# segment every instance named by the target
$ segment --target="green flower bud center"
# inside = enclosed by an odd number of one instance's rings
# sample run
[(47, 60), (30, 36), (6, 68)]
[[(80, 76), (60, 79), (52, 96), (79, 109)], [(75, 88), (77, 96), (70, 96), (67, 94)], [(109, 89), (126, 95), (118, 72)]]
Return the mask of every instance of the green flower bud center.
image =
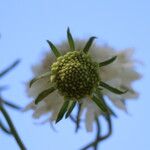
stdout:
[(57, 87), (61, 94), (69, 98), (74, 99), (80, 99), (84, 97), (85, 96), (90, 95), (94, 88), (97, 87), (99, 81), (99, 77), (97, 72), (98, 68), (98, 64), (97, 63), (92, 61), (91, 57), (89, 55), (82, 52), (76, 51), (72, 51), (74, 52), (69, 52), (63, 56), (58, 57), (56, 62), (52, 64), (51, 69), (52, 74), (51, 75), (51, 81), (56, 84)]

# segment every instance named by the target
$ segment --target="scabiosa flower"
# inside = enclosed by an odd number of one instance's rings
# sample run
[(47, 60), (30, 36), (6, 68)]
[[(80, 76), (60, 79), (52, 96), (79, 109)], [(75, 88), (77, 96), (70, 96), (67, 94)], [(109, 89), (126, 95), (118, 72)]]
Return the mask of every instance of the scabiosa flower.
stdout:
[[(106, 46), (99, 46), (92, 43), (96, 37), (91, 37), (87, 42), (83, 40), (74, 40), (68, 27), (67, 34), (68, 41), (66, 41), (56, 47), (51, 41), (47, 41), (53, 53), (46, 53), (44, 58), (42, 62), (37, 65), (33, 67), (33, 71), (35, 78), (30, 81), (28, 90), (29, 96), (33, 97), (34, 101), (29, 104), (26, 108), (26, 110), (32, 109), (34, 110), (33, 117), (38, 118), (48, 113), (48, 119), (50, 122), (55, 121), (56, 123), (60, 121), (63, 117), (68, 118), (68, 117), (72, 118), (71, 114), (75, 106), (78, 105), (78, 112), (77, 121), (82, 117), (85, 122), (86, 127), (87, 131), (92, 131), (94, 121), (101, 115), (107, 118), (115, 114), (111, 109), (106, 103), (104, 98), (106, 96), (119, 108), (126, 110), (125, 104), (125, 100), (135, 98), (139, 95), (132, 87), (132, 82), (139, 79), (140, 77), (139, 73), (134, 70), (134, 60), (132, 60), (132, 49), (127, 49), (120, 52), (116, 52), (113, 48)], [(86, 111), (85, 116), (82, 115), (84, 110)]]

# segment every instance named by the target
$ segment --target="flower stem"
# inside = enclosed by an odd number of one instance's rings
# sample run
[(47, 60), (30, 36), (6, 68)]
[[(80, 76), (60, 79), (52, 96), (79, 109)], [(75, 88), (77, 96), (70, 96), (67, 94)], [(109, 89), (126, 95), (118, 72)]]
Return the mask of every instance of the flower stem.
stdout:
[(17, 132), (10, 117), (9, 115), (3, 106), (1, 102), (0, 103), (0, 111), (1, 111), (9, 126), (11, 132), (19, 146), (21, 150), (26, 150), (25, 146), (24, 145)]
[[(96, 138), (95, 141), (97, 141), (101, 135), (100, 120), (99, 122), (98, 117), (96, 117), (95, 121), (96, 119), (97, 132)], [(98, 150), (98, 144), (100, 143), (96, 143), (93, 147), (94, 147), (94, 150)]]
[[(102, 136), (98, 136), (98, 138), (94, 141), (89, 144), (80, 150), (86, 150), (90, 148), (90, 147), (94, 147), (92, 148), (96, 149), (98, 143), (108, 138), (112, 133), (112, 128), (111, 117), (109, 116), (107, 117), (108, 129), (108, 133), (106, 135)], [(98, 131), (100, 129), (99, 127)]]
[(11, 133), (4, 125), (0, 119), (0, 127), (3, 132), (9, 135), (11, 135)]
[(76, 128), (75, 132), (77, 132), (80, 126), (80, 118), (81, 108), (81, 104), (79, 104), (78, 109), (77, 115), (76, 118), (77, 118), (76, 123)]

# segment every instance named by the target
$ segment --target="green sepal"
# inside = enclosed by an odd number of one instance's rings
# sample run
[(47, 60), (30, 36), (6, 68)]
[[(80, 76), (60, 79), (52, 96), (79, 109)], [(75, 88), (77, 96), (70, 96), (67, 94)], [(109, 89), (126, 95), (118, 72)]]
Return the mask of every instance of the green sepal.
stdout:
[(92, 36), (94, 37), (90, 37), (88, 41), (83, 49), (83, 52), (86, 53), (88, 52), (94, 40), (94, 39), (98, 38), (96, 37)]
[(109, 113), (110, 114), (114, 116), (114, 117), (118, 117), (117, 116), (113, 110), (107, 105), (103, 96), (101, 93), (101, 89), (100, 91), (99, 88), (98, 88), (96, 93), (98, 97), (100, 97), (101, 100), (105, 106), (106, 106)]
[(67, 35), (68, 41), (70, 48), (71, 51), (75, 51), (75, 46), (73, 38), (70, 31), (69, 26), (67, 30)]
[(108, 106), (106, 104), (109, 114), (117, 118), (118, 117), (114, 111)]
[(50, 76), (51, 72), (49, 71), (45, 73), (44, 73), (41, 75), (37, 77), (32, 79), (30, 82), (29, 86), (31, 87), (33, 84), (34, 83), (39, 80), (45, 77)]
[(103, 62), (99, 63), (99, 67), (102, 67), (108, 65), (112, 63), (116, 60), (117, 56), (115, 56)]
[(76, 104), (76, 101), (72, 101), (70, 105), (69, 109), (66, 114), (65, 117), (66, 118), (68, 118), (72, 112)]
[(57, 123), (62, 119), (68, 108), (70, 101), (69, 100), (65, 100), (59, 112), (57, 117), (56, 122)]
[(106, 105), (104, 105), (104, 104), (101, 100), (101, 99), (94, 95), (93, 94), (92, 99), (95, 103), (100, 109), (100, 111), (101, 109), (104, 114), (108, 114), (108, 109)]
[(35, 100), (35, 104), (37, 104), (50, 94), (57, 89), (54, 87), (50, 87), (52, 88), (47, 89), (40, 93), (36, 99)]
[(61, 56), (61, 54), (55, 46), (51, 41), (47, 40), (48, 43), (52, 51), (57, 58)]
[(106, 83), (101, 81), (99, 85), (102, 87), (103, 87), (112, 92), (116, 94), (122, 95), (120, 94), (124, 94), (129, 90), (122, 91), (107, 84)]

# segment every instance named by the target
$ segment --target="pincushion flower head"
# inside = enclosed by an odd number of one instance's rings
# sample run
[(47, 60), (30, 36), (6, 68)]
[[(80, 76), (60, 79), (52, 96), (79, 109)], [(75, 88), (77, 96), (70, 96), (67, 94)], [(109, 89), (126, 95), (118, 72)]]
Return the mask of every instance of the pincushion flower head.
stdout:
[(68, 27), (67, 34), (67, 42), (64, 42), (56, 47), (51, 41), (47, 41), (53, 53), (47, 53), (42, 63), (32, 68), (35, 75), (35, 78), (29, 83), (30, 87), (28, 90), (29, 96), (34, 97), (34, 101), (27, 106), (26, 109), (33, 109), (34, 111), (33, 117), (38, 118), (48, 113), (48, 120), (58, 122), (65, 116), (65, 118), (72, 117), (72, 112), (78, 104), (78, 116), (77, 120), (81, 118), (85, 109), (86, 113), (83, 119), (85, 122), (86, 128), (88, 131), (92, 131), (93, 124), (96, 119), (100, 114), (107, 118), (114, 114), (110, 107), (106, 103), (104, 99), (106, 95), (116, 106), (120, 108), (125, 109), (125, 99), (136, 98), (138, 94), (134, 90), (131, 85), (133, 81), (139, 79), (140, 75), (134, 70), (134, 62), (131, 58), (132, 50), (128, 49), (121, 52), (117, 52), (113, 49), (105, 46), (101, 47), (92, 43), (97, 37), (90, 37), (88, 41), (80, 40), (74, 40)]

